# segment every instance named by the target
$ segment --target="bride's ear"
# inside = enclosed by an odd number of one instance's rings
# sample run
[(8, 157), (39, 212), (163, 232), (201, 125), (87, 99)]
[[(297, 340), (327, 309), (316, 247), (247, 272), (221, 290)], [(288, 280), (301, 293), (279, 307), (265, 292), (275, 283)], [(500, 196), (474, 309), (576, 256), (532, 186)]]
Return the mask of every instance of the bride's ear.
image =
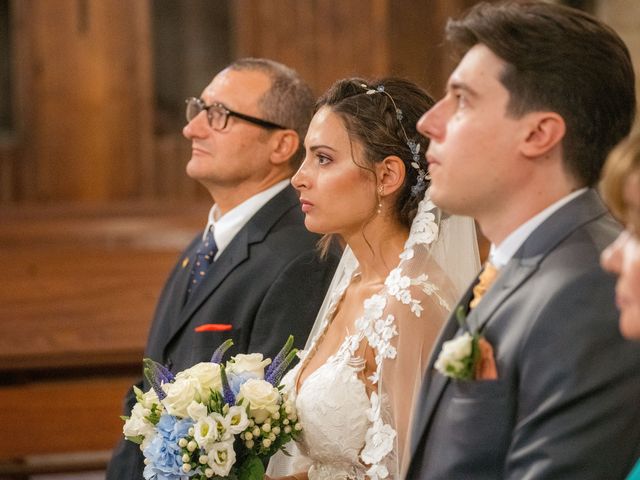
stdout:
[(376, 169), (377, 183), (378, 187), (382, 187), (383, 195), (386, 196), (400, 190), (403, 186), (406, 173), (404, 161), (397, 156), (388, 156), (380, 162), (376, 164)]

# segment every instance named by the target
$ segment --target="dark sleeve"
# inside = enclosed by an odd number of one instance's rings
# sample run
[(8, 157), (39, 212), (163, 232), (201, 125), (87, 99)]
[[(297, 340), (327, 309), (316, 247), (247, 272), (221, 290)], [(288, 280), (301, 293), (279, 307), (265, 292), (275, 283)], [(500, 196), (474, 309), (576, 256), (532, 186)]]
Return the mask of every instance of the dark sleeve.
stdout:
[(531, 319), (532, 325), (518, 355), (518, 402), (516, 423), (505, 465), (505, 478), (514, 480), (531, 479), (623, 479), (632, 467), (640, 436), (640, 348), (622, 337), (618, 328), (618, 316), (613, 300), (613, 279), (604, 273), (597, 265), (584, 274), (559, 288)]
[(309, 251), (295, 258), (284, 268), (268, 290), (256, 316), (250, 338), (249, 352), (260, 352), (271, 358), (277, 354), (289, 335), (293, 335), (297, 348), (303, 348), (329, 285), (338, 262), (338, 255), (331, 253), (326, 260), (320, 260), (316, 251)]
[[(108, 465), (106, 473), (106, 480), (140, 480), (143, 478), (144, 458), (140, 450), (139, 445), (124, 439), (124, 436), (114, 449), (112, 457)], [(124, 398), (124, 415), (128, 416), (136, 402), (135, 395), (131, 387)], [(142, 380), (135, 385), (142, 390), (143, 387)]]

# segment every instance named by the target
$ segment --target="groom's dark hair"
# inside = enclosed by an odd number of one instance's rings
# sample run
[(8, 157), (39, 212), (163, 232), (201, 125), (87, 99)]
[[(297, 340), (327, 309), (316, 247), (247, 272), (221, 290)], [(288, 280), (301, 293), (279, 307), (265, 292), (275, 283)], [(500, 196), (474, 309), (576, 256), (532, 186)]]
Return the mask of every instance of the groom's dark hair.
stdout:
[(531, 111), (553, 111), (562, 116), (566, 125), (566, 132), (562, 142), (565, 167), (583, 185), (592, 186), (598, 181), (606, 155), (630, 130), (634, 120), (636, 107), (634, 70), (627, 47), (613, 30), (588, 14), (565, 6), (537, 1), (510, 1), (497, 4), (482, 3), (475, 6), (461, 20), (449, 20), (446, 28), (448, 40), (458, 46), (463, 54), (476, 44), (483, 44), (507, 64), (499, 80), (511, 94), (507, 112), (517, 118)]

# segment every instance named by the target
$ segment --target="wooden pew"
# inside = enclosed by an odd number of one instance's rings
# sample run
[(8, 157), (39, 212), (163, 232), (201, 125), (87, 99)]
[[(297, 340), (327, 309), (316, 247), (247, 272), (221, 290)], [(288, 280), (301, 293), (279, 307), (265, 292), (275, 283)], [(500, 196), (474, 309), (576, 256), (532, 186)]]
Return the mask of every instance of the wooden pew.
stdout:
[[(209, 205), (118, 204), (106, 206), (22, 207), (0, 211), (0, 431), (0, 478), (15, 478), (32, 473), (67, 471), (104, 468), (109, 452), (121, 435), (122, 422), (120, 417), (123, 393), (140, 374), (143, 351), (150, 320), (161, 288), (180, 251), (184, 248), (197, 230), (203, 228)], [(80, 452), (98, 452), (92, 456), (74, 455)]]

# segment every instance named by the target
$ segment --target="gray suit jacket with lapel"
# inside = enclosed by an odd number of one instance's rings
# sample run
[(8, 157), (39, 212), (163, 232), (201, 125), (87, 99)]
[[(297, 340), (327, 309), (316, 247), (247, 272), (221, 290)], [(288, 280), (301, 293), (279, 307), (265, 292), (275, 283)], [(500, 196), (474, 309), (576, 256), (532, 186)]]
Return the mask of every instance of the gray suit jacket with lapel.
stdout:
[[(186, 300), (186, 289), (190, 278), (191, 262), (183, 267), (183, 258), (193, 259), (201, 238), (200, 233), (180, 257), (162, 291), (150, 331), (145, 355), (169, 367), (175, 373), (203, 361), (208, 361), (214, 351), (224, 340), (231, 338), (235, 344), (225, 357), (238, 353), (261, 353), (269, 357), (275, 356), (290, 334), (294, 335), (297, 347), (303, 347), (339, 260), (336, 252), (332, 252), (326, 260), (320, 260), (316, 246), (319, 236), (306, 230), (297, 194), (289, 185), (253, 216), (215, 261), (200, 285)], [(122, 440), (116, 449), (107, 473), (108, 480), (142, 479), (143, 460), (137, 445)], [(204, 324), (230, 324), (232, 330), (221, 332), (195, 332), (195, 328)], [(131, 390), (124, 401), (127, 416), (136, 400)], [(138, 384), (146, 390), (148, 385)]]
[[(502, 271), (495, 283), (466, 319), (472, 330), (480, 329), (494, 349), (499, 379), (495, 381), (464, 381), (448, 379), (435, 371), (432, 367), (444, 341), (451, 339), (459, 329), (453, 316), (446, 324), (435, 347), (426, 376), (413, 430), (412, 459), (407, 478), (436, 480), (529, 479), (622, 479), (632, 466), (640, 443), (640, 348), (622, 337), (618, 329), (618, 315), (614, 302), (614, 279), (599, 267), (599, 253), (618, 235), (619, 227), (606, 210), (595, 191), (588, 191), (561, 208), (534, 231)], [(467, 306), (472, 293), (470, 288), (459, 304)]]

